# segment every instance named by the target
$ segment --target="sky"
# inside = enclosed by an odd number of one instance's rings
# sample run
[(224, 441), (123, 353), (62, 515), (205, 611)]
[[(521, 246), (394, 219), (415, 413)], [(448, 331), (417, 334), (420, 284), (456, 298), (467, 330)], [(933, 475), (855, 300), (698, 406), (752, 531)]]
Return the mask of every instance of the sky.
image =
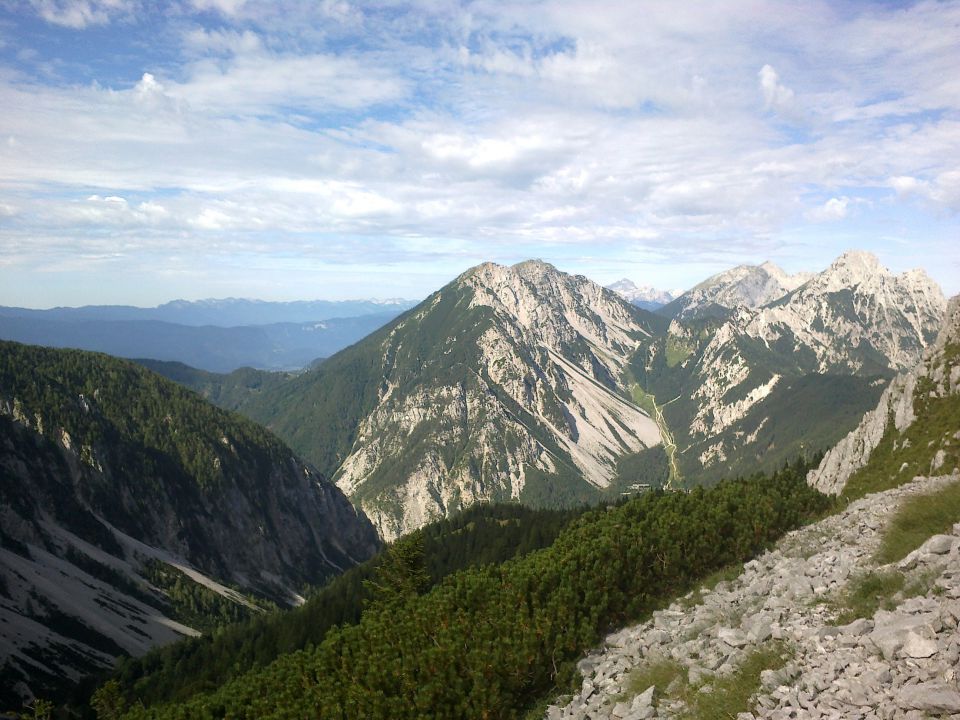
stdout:
[(380, 2), (213, 0), (0, 0), (0, 305), (156, 304), (176, 298), (246, 297), (270, 300), (423, 297), (474, 264), (539, 258), (606, 284), (623, 277), (659, 288), (685, 288), (735, 264), (771, 261), (790, 271), (822, 269), (847, 248), (873, 251), (895, 273), (921, 266), (952, 296), (960, 289), (960, 0), (916, 3), (737, 0), (683, 2), (578, 0)]

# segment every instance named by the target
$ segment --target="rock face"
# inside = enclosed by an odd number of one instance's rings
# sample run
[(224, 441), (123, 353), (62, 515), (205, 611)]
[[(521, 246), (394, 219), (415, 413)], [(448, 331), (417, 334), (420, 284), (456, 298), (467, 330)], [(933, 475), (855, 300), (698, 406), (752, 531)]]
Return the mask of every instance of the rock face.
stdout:
[[(957, 352), (960, 347), (960, 295), (949, 302), (941, 329), (934, 344), (928, 348), (920, 365), (909, 371), (898, 375), (884, 392), (877, 407), (865, 415), (861, 423), (835, 447), (828, 452), (819, 466), (808, 475), (808, 482), (824, 493), (839, 494), (853, 474), (868, 463), (871, 456), (889, 432), (895, 436), (894, 444), (902, 448), (905, 441), (901, 438), (916, 420), (915, 404), (937, 398), (946, 399), (960, 395), (960, 357)], [(948, 456), (956, 456), (956, 449), (951, 453), (944, 443), (951, 441), (950, 437), (939, 436), (929, 440), (930, 472), (940, 471), (946, 463)]]
[(897, 276), (884, 269), (874, 255), (863, 252), (848, 252), (839, 257), (831, 266), (788, 295), (763, 307), (741, 325), (743, 333), (768, 345), (786, 345), (794, 352), (812, 352), (818, 372), (871, 372), (871, 366), (899, 371), (911, 368), (920, 360), (923, 351), (935, 338), (946, 307), (945, 299), (938, 286), (921, 270), (912, 270)]
[[(613, 478), (617, 457), (659, 444), (661, 436), (649, 416), (622, 396), (617, 380), (639, 337), (649, 332), (625, 302), (584, 278), (564, 275), (545, 263), (529, 262), (512, 267), (485, 264), (467, 273), (394, 328), (382, 346), (384, 358), (400, 353), (411, 334), (432, 323), (452, 295), (459, 310), (472, 320), (462, 327), (464, 335), (445, 329), (428, 353), (442, 358), (426, 362), (454, 373), (426, 371), (420, 381), (405, 386), (401, 372), (388, 372), (386, 385), (374, 410), (360, 423), (353, 446), (334, 477), (339, 486), (362, 506), (385, 539), (392, 539), (436, 518), (483, 500), (515, 500), (528, 496), (530, 477), (537, 474), (557, 483), (583, 481), (602, 488)], [(409, 471), (382, 490), (382, 482), (400, 463)], [(452, 368), (442, 360), (460, 350), (468, 361)], [(409, 439), (422, 438), (415, 448)]]
[[(775, 549), (746, 564), (740, 576), (654, 613), (650, 621), (607, 636), (602, 648), (578, 664), (584, 676), (582, 692), (547, 710), (546, 718), (681, 718), (687, 709), (680, 685), (709, 692), (714, 679), (731, 674), (757, 649), (779, 647), (787, 655), (783, 668), (763, 670), (751, 711), (737, 717), (743, 720), (794, 718), (924, 718), (924, 714), (953, 717), (960, 712), (960, 652), (960, 523), (949, 534), (935, 537), (899, 564), (909, 583), (920, 583), (912, 598), (899, 596), (896, 607), (837, 627), (831, 603), (857, 575), (876, 569), (871, 559), (886, 523), (902, 498), (960, 481), (960, 475), (928, 478), (853, 502), (844, 512), (785, 536)], [(680, 679), (656, 699), (652, 688), (635, 688), (634, 669), (668, 663)]]
[(353, 507), (340, 490), (266, 432), (247, 421), (214, 408), (191, 393), (135, 365), (100, 355), (0, 343), (0, 576), (0, 684), (22, 695), (109, 666), (120, 653), (139, 655), (154, 646), (196, 631), (170, 619), (168, 599), (147, 569), (160, 567), (236, 603), (248, 604), (240, 592), (259, 594), (282, 604), (295, 604), (304, 585), (318, 583), (372, 556), (379, 546), (373, 527)]
[[(938, 333), (946, 304), (939, 288), (920, 270), (893, 276), (868, 253), (852, 252), (839, 257), (828, 269), (760, 307), (730, 307), (722, 319), (673, 319), (666, 336), (652, 344), (637, 374), (657, 397), (678, 398), (664, 413), (677, 439), (687, 474), (696, 476), (701, 469), (709, 474), (726, 463), (729, 472), (749, 472), (749, 466), (774, 453), (799, 453), (810, 447), (831, 446), (872, 407), (893, 374), (915, 366)], [(782, 282), (772, 293), (758, 292), (745, 298), (760, 301), (786, 288)], [(843, 427), (836, 436), (829, 432)]]

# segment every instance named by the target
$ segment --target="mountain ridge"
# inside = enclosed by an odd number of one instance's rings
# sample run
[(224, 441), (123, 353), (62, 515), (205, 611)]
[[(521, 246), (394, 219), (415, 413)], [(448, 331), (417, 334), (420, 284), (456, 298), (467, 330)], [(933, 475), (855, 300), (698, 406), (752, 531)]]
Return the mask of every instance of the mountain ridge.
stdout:
[(767, 261), (758, 265), (739, 265), (711, 276), (663, 306), (657, 312), (671, 318), (720, 317), (740, 307), (756, 308), (776, 300), (799, 287), (812, 277), (812, 273), (798, 273), (791, 276), (771, 262)]
[(609, 289), (619, 294), (633, 304), (644, 309), (652, 311), (669, 303), (674, 300), (682, 294), (683, 290), (662, 290), (646, 285), (638, 286), (632, 281), (626, 278), (622, 279), (606, 286)]

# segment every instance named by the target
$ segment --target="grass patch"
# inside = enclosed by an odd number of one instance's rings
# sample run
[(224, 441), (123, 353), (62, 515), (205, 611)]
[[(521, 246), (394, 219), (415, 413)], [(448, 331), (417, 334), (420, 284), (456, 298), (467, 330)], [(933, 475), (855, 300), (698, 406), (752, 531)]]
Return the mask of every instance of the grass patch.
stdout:
[(648, 413), (652, 417), (656, 418), (656, 410), (655, 397), (647, 392), (637, 383), (633, 383), (630, 389), (633, 402), (639, 407)]
[(759, 691), (761, 684), (761, 672), (765, 670), (778, 670), (785, 666), (791, 655), (786, 645), (780, 642), (773, 642), (760, 647), (745, 657), (742, 663), (733, 674), (713, 678), (709, 685), (711, 692), (697, 692), (687, 699), (688, 711), (680, 717), (686, 720), (717, 720), (723, 718), (735, 718), (739, 712), (747, 712), (751, 709), (753, 696)]
[(872, 618), (877, 610), (891, 610), (908, 598), (927, 595), (932, 589), (936, 595), (943, 592), (942, 588), (937, 587), (935, 582), (939, 575), (939, 571), (929, 570), (914, 573), (908, 576), (896, 570), (869, 572), (852, 580), (844, 591), (831, 603), (837, 614), (834, 621), (837, 625), (843, 625), (860, 618)]
[(933, 535), (947, 533), (951, 530), (954, 523), (960, 522), (960, 482), (954, 482), (933, 493), (910, 497), (904, 501), (885, 531), (876, 558), (880, 564), (898, 561), (920, 546)]
[(704, 593), (712, 591), (722, 582), (729, 582), (735, 579), (741, 575), (743, 571), (743, 563), (732, 563), (712, 573), (704, 579), (692, 593), (679, 599), (678, 604), (684, 609), (688, 609), (693, 607), (702, 603)]
[(834, 608), (837, 613), (835, 621), (838, 625), (847, 624), (859, 618), (871, 618), (878, 609), (892, 610), (896, 605), (895, 596), (904, 589), (906, 578), (898, 571), (892, 570), (880, 572), (871, 572), (853, 579), (834, 602)]
[(673, 368), (682, 362), (693, 353), (693, 348), (672, 335), (667, 338), (665, 351), (667, 367)]
[(893, 488), (910, 481), (917, 475), (928, 475), (931, 470), (931, 460), (938, 449), (943, 449), (945, 453), (944, 465), (936, 473), (947, 474), (960, 465), (960, 442), (952, 436), (957, 430), (957, 419), (960, 415), (960, 395), (952, 395), (942, 398), (932, 398), (919, 391), (915, 396), (915, 411), (919, 420), (913, 422), (901, 435), (895, 428), (892, 419), (888, 420), (886, 431), (877, 448), (871, 453), (868, 463), (849, 478), (842, 495), (846, 500), (854, 500), (868, 494)]
[(784, 666), (792, 654), (784, 643), (778, 641), (765, 644), (747, 655), (737, 669), (730, 675), (714, 677), (699, 685), (689, 685), (687, 669), (677, 661), (667, 657), (650, 658), (646, 664), (635, 669), (629, 674), (624, 692), (620, 699), (630, 699), (645, 691), (652, 686), (656, 687), (658, 696), (670, 700), (682, 700), (687, 706), (687, 711), (678, 716), (684, 720), (716, 720), (722, 718), (735, 718), (738, 713), (750, 710), (752, 698), (760, 688), (761, 671), (769, 669), (776, 670)]
[(920, 596), (924, 596), (933, 589), (934, 595), (940, 595), (944, 593), (944, 588), (936, 585), (935, 582), (941, 573), (935, 570), (926, 570), (912, 578), (903, 591), (903, 596), (906, 598)]
[(632, 670), (628, 675), (623, 694), (621, 699), (630, 699), (642, 693), (652, 686), (656, 687), (657, 694), (666, 695), (668, 688), (676, 688), (675, 682), (685, 688), (687, 683), (687, 672), (684, 666), (672, 658), (660, 657), (655, 658), (650, 657), (645, 664)]

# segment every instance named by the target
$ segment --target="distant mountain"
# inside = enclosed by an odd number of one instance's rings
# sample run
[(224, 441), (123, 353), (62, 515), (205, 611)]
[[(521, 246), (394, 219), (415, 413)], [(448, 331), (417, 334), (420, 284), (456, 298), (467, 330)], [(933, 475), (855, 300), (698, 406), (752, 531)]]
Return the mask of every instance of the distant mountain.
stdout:
[(625, 278), (605, 287), (615, 292), (637, 306), (652, 311), (669, 303), (680, 295), (682, 291), (666, 291), (647, 286), (638, 286), (629, 279)]
[(531, 261), (508, 267), (487, 263), (468, 271), (391, 324), (319, 366), (256, 398), (242, 410), (276, 431), (325, 472), (371, 517), (383, 537), (389, 539), (482, 500), (520, 500), (533, 505), (568, 504), (597, 497), (599, 491), (617, 485), (619, 463), (625, 457), (645, 456), (659, 483), (666, 475), (660, 434), (654, 420), (630, 399), (620, 378), (636, 346), (664, 330), (664, 322), (585, 278), (562, 273), (546, 263)]
[[(727, 319), (697, 317), (673, 319), (665, 336), (656, 340), (637, 357), (632, 367), (641, 385), (656, 396), (683, 452), (677, 453), (683, 475), (693, 480), (770, 466), (807, 448), (831, 446), (874, 405), (887, 382), (896, 372), (914, 366), (936, 336), (946, 303), (940, 290), (921, 270), (893, 276), (869, 253), (852, 252), (842, 255), (828, 269), (773, 301), (754, 310), (744, 305), (730, 310)], [(780, 291), (781, 282), (761, 285), (755, 300)]]
[(374, 529), (334, 486), (265, 430), (247, 420), (209, 405), (194, 394), (135, 364), (98, 354), (0, 343), (0, 702), (15, 706), (31, 692), (48, 693), (68, 679), (110, 666), (118, 655), (135, 655), (219, 621), (244, 617), (265, 600), (293, 605), (302, 591), (370, 557), (379, 547)]
[(35, 311), (25, 315), (16, 315), (8, 307), (0, 313), (0, 338), (31, 344), (92, 350), (127, 358), (146, 358), (182, 362), (193, 367), (215, 372), (228, 372), (244, 366), (273, 370), (293, 370), (303, 368), (320, 357), (326, 357), (356, 342), (395, 317), (395, 312), (320, 320), (304, 323), (280, 323), (231, 327), (185, 325), (151, 319), (91, 319), (81, 312)]
[(662, 306), (657, 312), (668, 317), (690, 318), (695, 317), (727, 317), (730, 311), (739, 307), (756, 308), (781, 298), (810, 279), (811, 273), (789, 275), (772, 263), (766, 262), (758, 266), (741, 265), (715, 275)]
[(181, 325), (229, 327), (286, 323), (301, 324), (337, 318), (353, 318), (370, 315), (394, 316), (415, 305), (417, 301), (399, 299), (330, 301), (321, 300), (307, 301), (279, 302), (231, 298), (193, 301), (175, 300), (155, 307), (111, 306), (60, 307), (44, 310), (9, 307), (0, 307), (0, 317), (17, 317), (61, 321), (156, 321)]

